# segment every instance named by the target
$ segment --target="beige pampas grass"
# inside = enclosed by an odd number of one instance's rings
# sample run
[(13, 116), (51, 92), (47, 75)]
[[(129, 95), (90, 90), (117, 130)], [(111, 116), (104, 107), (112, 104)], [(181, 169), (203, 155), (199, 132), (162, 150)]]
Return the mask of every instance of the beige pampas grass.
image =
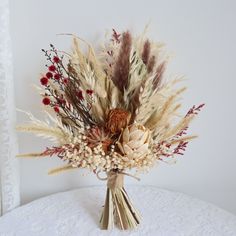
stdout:
[(180, 131), (185, 128), (189, 126), (189, 123), (193, 120), (194, 116), (191, 116), (187, 117), (181, 118), (183, 119), (176, 124), (178, 125), (176, 125), (172, 128), (168, 130), (169, 131), (165, 133), (162, 138), (163, 140), (166, 139), (167, 139), (175, 135)]
[[(24, 113), (30, 118), (31, 122), (29, 123), (24, 125), (20, 125), (16, 127), (16, 131), (17, 130), (21, 132), (25, 132), (34, 133), (36, 136), (44, 138), (49, 140), (55, 143), (59, 143), (61, 144), (70, 142), (73, 140), (74, 136), (71, 130), (62, 124), (61, 120), (54, 118), (48, 113), (46, 111), (46, 115), (50, 119), (44, 122), (34, 117), (31, 113), (25, 112)], [(17, 110), (20, 111), (22, 110)]]
[(175, 103), (177, 97), (187, 89), (185, 87), (180, 89), (177, 92), (168, 98), (163, 106), (160, 111), (155, 111), (146, 122), (145, 125), (147, 127), (151, 130), (155, 129), (156, 128), (156, 124), (157, 122), (159, 123), (159, 127), (161, 126), (162, 122), (165, 122), (169, 120), (169, 117), (167, 116), (172, 116), (173, 112), (174, 111), (179, 108), (179, 105), (174, 107), (174, 109), (175, 110), (171, 109)]

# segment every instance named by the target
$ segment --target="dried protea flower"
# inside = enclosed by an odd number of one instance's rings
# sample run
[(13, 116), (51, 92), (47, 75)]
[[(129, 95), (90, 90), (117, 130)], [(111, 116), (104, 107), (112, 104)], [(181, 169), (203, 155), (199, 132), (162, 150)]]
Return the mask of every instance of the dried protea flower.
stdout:
[(128, 125), (130, 120), (131, 116), (130, 112), (127, 111), (123, 109), (117, 108), (110, 110), (108, 114), (107, 123), (107, 128), (110, 132), (114, 134), (115, 133), (119, 132)]
[(87, 138), (88, 146), (91, 148), (95, 147), (101, 144), (103, 144), (102, 145), (104, 152), (107, 152), (108, 148), (112, 143), (112, 141), (109, 137), (109, 134), (102, 128), (95, 126), (97, 127), (92, 127), (92, 128), (88, 130)]
[(124, 155), (130, 159), (142, 158), (149, 154), (150, 131), (142, 125), (137, 124), (133, 124), (130, 126), (125, 128), (121, 136), (121, 138), (119, 142), (117, 142), (117, 144), (119, 148), (123, 155)]

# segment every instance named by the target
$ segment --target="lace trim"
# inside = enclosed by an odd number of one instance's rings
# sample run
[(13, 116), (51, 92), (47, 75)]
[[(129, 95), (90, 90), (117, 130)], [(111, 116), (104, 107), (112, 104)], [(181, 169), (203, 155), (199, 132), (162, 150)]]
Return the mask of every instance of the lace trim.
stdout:
[(14, 99), (13, 78), (12, 57), (10, 44), (11, 44), (10, 38), (9, 27), (9, 5), (8, 0), (1, 0), (0, 3), (0, 203), (0, 214), (3, 214), (19, 205), (20, 200), (19, 193), (19, 177), (18, 162), (15, 157), (18, 149), (16, 135), (14, 128), (15, 126), (15, 108)]

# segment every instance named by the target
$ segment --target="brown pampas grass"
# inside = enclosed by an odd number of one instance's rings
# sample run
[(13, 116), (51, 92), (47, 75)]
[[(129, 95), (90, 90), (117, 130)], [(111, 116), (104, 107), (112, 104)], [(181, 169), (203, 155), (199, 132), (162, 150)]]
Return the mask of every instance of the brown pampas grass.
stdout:
[(153, 89), (155, 90), (160, 84), (162, 80), (163, 76), (166, 66), (166, 62), (162, 62), (157, 68), (156, 71), (156, 75), (153, 81)]
[(146, 40), (143, 47), (142, 58), (144, 64), (147, 65), (149, 60), (150, 55), (150, 51), (151, 49), (149, 40)]
[(123, 92), (126, 87), (127, 89), (129, 73), (130, 65), (130, 56), (132, 40), (131, 34), (130, 34), (128, 30), (127, 32), (124, 32), (122, 36), (122, 40), (118, 57), (116, 63), (115, 62), (114, 73), (112, 79), (114, 83), (119, 89), (119, 90)]
[(152, 73), (153, 71), (153, 69), (155, 65), (156, 61), (156, 57), (153, 55), (149, 60), (148, 64), (147, 65), (147, 71), (148, 73)]

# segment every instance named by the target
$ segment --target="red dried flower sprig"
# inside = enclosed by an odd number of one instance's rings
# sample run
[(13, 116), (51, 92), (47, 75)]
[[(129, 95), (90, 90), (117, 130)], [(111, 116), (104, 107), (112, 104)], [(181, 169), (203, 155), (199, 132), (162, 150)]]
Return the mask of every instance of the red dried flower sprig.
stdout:
[(201, 112), (201, 108), (202, 108), (206, 105), (204, 104), (200, 104), (200, 105), (196, 107), (195, 105), (191, 108), (190, 109), (187, 113), (185, 117), (189, 116), (190, 115), (197, 115), (200, 110)]
[[(89, 122), (91, 122), (91, 117), (86, 117), (85, 114), (89, 114), (89, 109), (90, 111), (93, 101), (92, 96), (94, 91), (88, 88), (85, 92), (89, 97), (85, 101), (85, 96), (80, 88), (78, 88), (78, 91), (72, 92), (77, 89), (77, 84), (73, 83), (74, 76), (73, 76), (71, 71), (63, 63), (63, 55), (59, 56), (57, 49), (50, 43), (50, 49), (46, 50), (42, 49), (47, 60), (51, 64), (46, 66), (48, 70), (45, 75), (40, 81), (43, 86), (45, 86), (45, 92), (47, 92), (43, 95), (47, 97), (42, 100), (44, 105), (50, 105), (56, 113), (66, 120), (70, 120), (77, 125), (77, 121), (82, 120)], [(73, 106), (68, 99), (65, 99), (66, 96), (72, 99), (78, 98), (76, 105), (78, 109), (72, 109)], [(49, 79), (52, 83), (56, 83), (58, 86), (58, 91), (53, 87), (52, 89), (49, 83)], [(75, 94), (75, 96), (72, 95), (71, 92)], [(64, 96), (61, 94), (66, 94)], [(73, 88), (73, 90), (70, 89)]]
[(186, 141), (181, 141), (177, 146), (173, 148), (171, 144), (167, 142), (163, 141), (157, 145), (155, 152), (157, 153), (158, 157), (159, 160), (163, 161), (163, 159), (162, 157), (168, 158), (172, 157), (172, 158), (176, 155), (184, 155), (184, 151), (186, 150), (188, 142)]
[(184, 155), (184, 153), (183, 153), (186, 149), (188, 142), (186, 142), (182, 141), (182, 143), (181, 141), (175, 149), (174, 148), (173, 154), (176, 155), (174, 154), (180, 155)]
[[(184, 151), (186, 150), (188, 142), (186, 141), (180, 141), (177, 146), (173, 147), (174, 146), (170, 143), (165, 141), (161, 141), (163, 142), (158, 143), (154, 150), (156, 153), (158, 157), (158, 159), (163, 161), (163, 158), (160, 156), (167, 157), (173, 157), (176, 155), (184, 155)], [(195, 106), (195, 105), (191, 108), (189, 110), (185, 116), (186, 117), (192, 115), (198, 115), (198, 114), (204, 106), (206, 104), (200, 104), (199, 106)], [(173, 141), (177, 140), (181, 137), (187, 134), (188, 127), (185, 127), (180, 131), (173, 137), (171, 141)]]
[(112, 40), (113, 42), (120, 43), (120, 40), (121, 34), (117, 33), (118, 32), (114, 29), (112, 29), (113, 32), (111, 40)]
[[(186, 114), (185, 117), (192, 115), (198, 115), (198, 112), (202, 111), (200, 110), (206, 105), (203, 103), (196, 107), (195, 105), (191, 108), (189, 110)], [(177, 138), (187, 134), (188, 127), (184, 127), (179, 133), (177, 133), (175, 137)]]
[(64, 91), (64, 86), (63, 80), (65, 77), (69, 79), (68, 74), (68, 72), (63, 64), (63, 54), (60, 58), (57, 51), (53, 45), (51, 43), (50, 46), (50, 50), (46, 50), (42, 49), (45, 55), (47, 60), (50, 64), (45, 66), (48, 68), (48, 72), (46, 73), (46, 77), (49, 79), (53, 79), (53, 81), (57, 83), (62, 91)]
[(64, 154), (65, 150), (65, 148), (61, 147), (53, 147), (51, 148), (46, 148), (46, 149), (42, 154), (42, 156), (49, 156), (51, 157), (55, 155), (59, 157)]
[(45, 151), (44, 152), (43, 151), (41, 155), (43, 156), (47, 156), (51, 157), (55, 155), (62, 159), (65, 157), (65, 152), (69, 150), (76, 149), (76, 147), (72, 148), (71, 145), (67, 144), (63, 146), (60, 146), (56, 147), (56, 146), (49, 148), (47, 147)]

